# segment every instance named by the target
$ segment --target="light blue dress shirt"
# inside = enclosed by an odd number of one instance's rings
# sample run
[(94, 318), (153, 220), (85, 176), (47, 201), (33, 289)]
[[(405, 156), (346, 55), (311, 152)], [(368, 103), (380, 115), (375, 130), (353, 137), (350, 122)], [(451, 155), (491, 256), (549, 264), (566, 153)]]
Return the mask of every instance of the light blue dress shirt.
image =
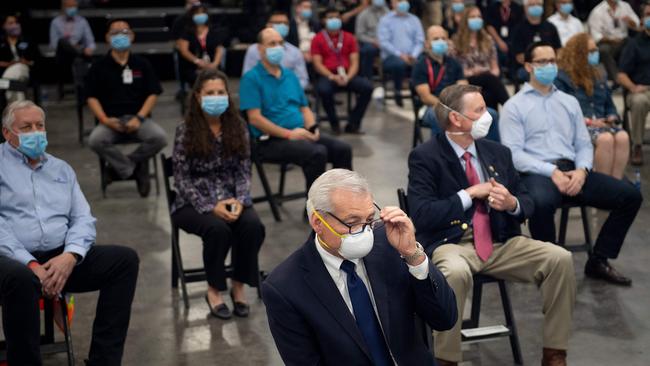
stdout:
[(537, 174), (550, 177), (556, 166), (554, 162), (561, 159), (565, 159), (573, 161), (578, 169), (584, 168), (591, 169), (593, 161), (593, 149), (589, 133), (586, 127), (580, 105), (576, 98), (559, 90), (554, 85), (548, 94), (544, 95), (526, 83), (518, 93), (507, 101), (503, 108), (499, 121), (499, 127), (501, 138), (501, 143), (511, 149), (515, 168), (520, 172)]
[(78, 254), (83, 258), (95, 241), (96, 235), (95, 223), (96, 219), (91, 215), (90, 208), (80, 188), (73, 170), (67, 163), (48, 154), (42, 160), (36, 167), (32, 168), (25, 156), (8, 143), (2, 143), (0, 147), (0, 255), (13, 259), (25, 264), (33, 260), (32, 252), (52, 250), (64, 246), (64, 251)]
[(79, 45), (84, 48), (96, 49), (96, 46), (93, 34), (88, 22), (83, 16), (75, 15), (72, 19), (64, 15), (59, 15), (53, 19), (50, 25), (50, 33), (49, 31), (50, 42), (49, 47), (55, 50), (60, 39), (64, 38), (66, 31), (68, 27), (70, 32), (68, 40), (71, 45)]
[[(463, 157), (466, 151), (471, 154), (470, 162), (477, 172), (479, 180), (482, 184), (487, 181), (486, 176), (487, 176), (483, 166), (478, 159), (478, 153), (474, 141), (466, 150), (449, 138), (448, 134), (444, 134), (459, 159), (463, 170), (466, 171), (466, 163)], [(461, 201), (464, 211), (468, 210), (474, 204), (469, 194), (465, 189), (460, 189), (457, 193)], [(507, 213), (517, 217), (521, 211), (518, 199), (515, 196), (516, 206), (515, 210)], [(488, 210), (491, 208), (487, 205)]]
[(379, 22), (377, 29), (377, 34), (381, 50), (381, 56), (382, 60), (392, 55), (398, 57), (402, 54), (410, 55), (416, 59), (422, 51), (425, 38), (420, 20), (412, 14), (398, 14), (393, 10), (382, 17)]
[[(285, 52), (281, 64), (284, 67), (293, 71), (299, 79), (300, 84), (303, 89), (309, 84), (309, 79), (303, 54), (298, 48), (288, 42), (284, 42)], [(246, 52), (242, 69), (242, 76), (251, 69), (256, 66), (261, 59), (259, 52), (258, 44), (256, 43), (248, 47)]]

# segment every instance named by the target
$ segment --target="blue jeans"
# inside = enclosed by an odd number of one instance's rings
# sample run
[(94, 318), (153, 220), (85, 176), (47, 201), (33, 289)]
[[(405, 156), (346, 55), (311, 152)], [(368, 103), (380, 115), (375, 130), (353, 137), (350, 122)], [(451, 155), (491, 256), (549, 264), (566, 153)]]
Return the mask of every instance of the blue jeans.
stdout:
[(380, 50), (371, 43), (363, 42), (359, 42), (360, 63), (359, 68), (359, 75), (365, 77), (369, 80), (372, 80), (374, 60), (379, 56)]
[[(422, 119), (423, 126), (431, 128), (431, 134), (434, 135), (441, 132), (441, 130), (435, 113), (431, 107), (427, 107), (426, 111)], [(487, 108), (488, 112), (489, 112), (493, 119), (491, 126), (486, 137), (485, 138), (496, 142), (500, 142), (500, 136), (498, 130), (498, 122), (499, 116), (497, 111), (491, 108)]]
[(395, 93), (395, 99), (401, 101), (401, 88), (403, 80), (406, 75), (409, 68), (409, 65), (397, 56), (391, 55), (383, 60), (383, 70), (385, 74), (390, 74), (394, 83)]

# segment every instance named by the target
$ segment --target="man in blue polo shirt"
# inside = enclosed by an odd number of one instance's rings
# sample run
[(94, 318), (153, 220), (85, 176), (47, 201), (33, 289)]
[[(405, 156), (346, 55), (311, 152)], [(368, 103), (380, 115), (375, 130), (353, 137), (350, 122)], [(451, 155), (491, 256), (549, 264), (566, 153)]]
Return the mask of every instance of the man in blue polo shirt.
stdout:
[(261, 61), (242, 77), (240, 85), (240, 108), (246, 111), (253, 135), (257, 138), (261, 136), (269, 136), (260, 138), (258, 145), (258, 151), (262, 160), (277, 163), (292, 163), (301, 166), (306, 179), (307, 190), (311, 186), (312, 182), (325, 171), (326, 163), (331, 162), (334, 168), (342, 168), (351, 169), (352, 155), (351, 147), (346, 143), (331, 137), (320, 134), (313, 114), (309, 107), (308, 102), (296, 76), (292, 71), (281, 66), (284, 49), (282, 36), (273, 28), (266, 28), (258, 34), (258, 44)]

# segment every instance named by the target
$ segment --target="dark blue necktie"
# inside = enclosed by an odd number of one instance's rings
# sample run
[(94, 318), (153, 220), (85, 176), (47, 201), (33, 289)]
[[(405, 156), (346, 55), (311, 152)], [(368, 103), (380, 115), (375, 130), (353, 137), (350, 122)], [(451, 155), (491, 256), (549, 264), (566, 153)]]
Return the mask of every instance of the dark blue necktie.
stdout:
[(382, 365), (392, 365), (393, 363), (388, 349), (378, 320), (375, 314), (373, 306), (367, 289), (363, 282), (358, 276), (355, 271), (355, 264), (348, 260), (344, 260), (341, 265), (341, 269), (347, 274), (347, 284), (357, 325), (362, 334), (372, 358), (373, 364), (377, 366)]

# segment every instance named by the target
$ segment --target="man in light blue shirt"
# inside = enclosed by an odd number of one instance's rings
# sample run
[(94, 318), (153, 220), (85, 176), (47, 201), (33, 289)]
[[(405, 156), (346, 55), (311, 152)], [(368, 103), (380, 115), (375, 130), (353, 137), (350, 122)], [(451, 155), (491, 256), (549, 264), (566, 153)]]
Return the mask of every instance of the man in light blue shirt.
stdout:
[(628, 287), (632, 281), (619, 273), (608, 263), (608, 259), (617, 258), (628, 230), (634, 220), (642, 201), (641, 193), (629, 183), (592, 171), (593, 150), (580, 107), (576, 98), (557, 89), (552, 83), (557, 75), (556, 55), (553, 46), (544, 42), (536, 42), (529, 46), (525, 53), (525, 68), (531, 76), (530, 81), (504, 105), (499, 125), (502, 143), (511, 149), (515, 168), (522, 173), (522, 180), (529, 190), (535, 205), (535, 212), (529, 222), (530, 233), (536, 240), (556, 242), (554, 212), (564, 202), (574, 202), (611, 211), (600, 232), (585, 268), (585, 275)]
[[(267, 21), (266, 28), (275, 28), (284, 40), (283, 44), (284, 50), (281, 66), (291, 70), (295, 73), (299, 80), (301, 86), (304, 90), (309, 83), (309, 78), (303, 53), (297, 47), (286, 41), (286, 37), (289, 31), (289, 20), (286, 14), (280, 12), (276, 12), (271, 15)], [(259, 52), (259, 44), (256, 43), (249, 46), (246, 52), (242, 69), (242, 76), (258, 64), (261, 60)]]
[(9, 365), (40, 365), (40, 319), (38, 301), (40, 297), (51, 298), (66, 292), (100, 291), (88, 365), (118, 365), (121, 361), (138, 273), (138, 256), (132, 249), (118, 246), (94, 246), (96, 236), (95, 219), (76, 179), (75, 173), (67, 163), (46, 153), (47, 139), (45, 131), (45, 116), (43, 110), (29, 100), (11, 103), (5, 110), (2, 117), (2, 132), (7, 142), (0, 144), (0, 300), (3, 311), (3, 325), (7, 342), (7, 354)]
[(391, 74), (395, 87), (395, 101), (399, 106), (403, 106), (401, 94), (402, 81), (407, 74), (408, 70), (415, 62), (417, 58), (422, 51), (425, 38), (422, 26), (420, 20), (415, 16), (409, 13), (409, 2), (404, 0), (392, 0), (392, 11), (382, 17), (379, 22), (377, 29), (377, 34), (381, 51), (382, 64), (384, 72)]

